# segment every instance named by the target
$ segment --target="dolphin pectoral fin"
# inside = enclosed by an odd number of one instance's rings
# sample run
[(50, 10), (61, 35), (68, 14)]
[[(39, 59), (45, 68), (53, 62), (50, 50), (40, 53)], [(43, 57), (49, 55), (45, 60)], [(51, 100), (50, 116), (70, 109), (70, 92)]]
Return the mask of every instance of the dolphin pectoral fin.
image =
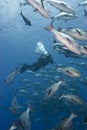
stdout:
[(39, 10), (35, 9), (32, 11), (36, 12)]
[(61, 31), (63, 29), (60, 27), (58, 27), (58, 31)]
[(60, 13), (64, 11), (60, 10)]

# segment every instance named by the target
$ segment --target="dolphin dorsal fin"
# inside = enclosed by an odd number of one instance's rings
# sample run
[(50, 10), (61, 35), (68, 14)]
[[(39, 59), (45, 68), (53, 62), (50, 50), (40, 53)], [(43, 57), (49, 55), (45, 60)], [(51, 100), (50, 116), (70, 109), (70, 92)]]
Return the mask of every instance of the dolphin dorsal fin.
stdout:
[(84, 16), (87, 16), (87, 10), (85, 8), (84, 11)]
[(44, 8), (43, 0), (41, 0), (41, 6)]

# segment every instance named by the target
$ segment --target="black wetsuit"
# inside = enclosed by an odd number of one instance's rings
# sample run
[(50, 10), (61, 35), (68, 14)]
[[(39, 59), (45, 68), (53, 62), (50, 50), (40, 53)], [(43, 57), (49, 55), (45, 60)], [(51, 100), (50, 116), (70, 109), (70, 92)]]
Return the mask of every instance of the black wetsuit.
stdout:
[(37, 62), (34, 63), (30, 65), (24, 64), (20, 69), (20, 73), (22, 73), (26, 71), (28, 69), (29, 69), (34, 72), (35, 71), (39, 70), (40, 68), (45, 66), (50, 63), (53, 64), (54, 62), (52, 58), (51, 54), (46, 54), (48, 55), (42, 55), (38, 58)]

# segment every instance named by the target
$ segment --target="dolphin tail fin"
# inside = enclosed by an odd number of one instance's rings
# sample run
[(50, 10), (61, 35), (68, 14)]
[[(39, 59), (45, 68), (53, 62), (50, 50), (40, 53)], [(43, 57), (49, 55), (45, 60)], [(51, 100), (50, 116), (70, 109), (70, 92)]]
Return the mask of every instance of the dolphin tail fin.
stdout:
[(84, 11), (84, 16), (87, 16), (87, 10), (85, 8)]

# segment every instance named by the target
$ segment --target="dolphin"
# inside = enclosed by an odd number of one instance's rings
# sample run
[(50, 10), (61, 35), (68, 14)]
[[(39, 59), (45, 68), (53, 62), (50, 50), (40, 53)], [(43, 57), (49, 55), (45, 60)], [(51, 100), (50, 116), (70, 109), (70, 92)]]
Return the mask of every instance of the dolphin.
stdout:
[(26, 18), (23, 14), (21, 10), (20, 16), (21, 15), (25, 23), (25, 25), (27, 25), (31, 26), (31, 21)]
[(42, 0), (41, 2), (41, 6), (40, 3), (38, 1), (34, 0), (27, 0), (30, 5), (31, 3), (31, 5), (35, 10), (39, 11), (40, 14), (46, 18), (50, 19), (51, 17), (43, 7)]
[(76, 54), (81, 55), (81, 51), (79, 45), (75, 39), (68, 35), (64, 33), (60, 32), (55, 29), (54, 29), (52, 25), (48, 25), (50, 26), (45, 27), (45, 29), (53, 33), (56, 40), (60, 42), (70, 50), (70, 51), (75, 53)]

